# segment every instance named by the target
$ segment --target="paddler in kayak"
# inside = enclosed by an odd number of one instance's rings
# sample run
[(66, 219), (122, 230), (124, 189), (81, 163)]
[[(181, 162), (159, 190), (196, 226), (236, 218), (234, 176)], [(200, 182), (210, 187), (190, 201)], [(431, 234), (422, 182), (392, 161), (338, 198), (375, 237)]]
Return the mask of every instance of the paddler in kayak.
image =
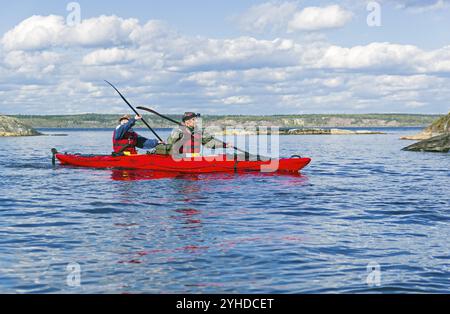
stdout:
[(230, 144), (224, 143), (215, 139), (214, 137), (206, 133), (200, 125), (199, 127), (198, 119), (202, 115), (192, 112), (186, 112), (183, 116), (181, 125), (174, 129), (168, 139), (166, 147), (172, 155), (182, 155), (188, 157), (200, 157), (202, 145), (211, 149), (230, 147)]
[(138, 153), (136, 148), (147, 149), (152, 149), (156, 147), (160, 142), (155, 139), (148, 139), (144, 137), (137, 134), (133, 129), (133, 127), (137, 121), (141, 120), (143, 116), (137, 115), (133, 118), (127, 115), (123, 115), (119, 120), (119, 124), (114, 131), (113, 136), (113, 150), (115, 155), (134, 155)]

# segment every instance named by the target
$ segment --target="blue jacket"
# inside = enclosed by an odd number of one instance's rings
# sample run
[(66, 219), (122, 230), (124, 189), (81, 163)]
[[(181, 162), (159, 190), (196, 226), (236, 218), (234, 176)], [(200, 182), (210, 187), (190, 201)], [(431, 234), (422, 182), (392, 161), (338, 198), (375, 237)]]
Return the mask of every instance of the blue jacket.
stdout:
[[(119, 140), (122, 139), (125, 134), (129, 131), (133, 132), (132, 128), (135, 124), (136, 123), (136, 119), (135, 118), (131, 118), (126, 124), (117, 126), (116, 128), (115, 135), (115, 140)], [(154, 139), (148, 139), (139, 135), (138, 136), (138, 142), (137, 147), (143, 149), (151, 149), (157, 146), (158, 144), (158, 140)]]

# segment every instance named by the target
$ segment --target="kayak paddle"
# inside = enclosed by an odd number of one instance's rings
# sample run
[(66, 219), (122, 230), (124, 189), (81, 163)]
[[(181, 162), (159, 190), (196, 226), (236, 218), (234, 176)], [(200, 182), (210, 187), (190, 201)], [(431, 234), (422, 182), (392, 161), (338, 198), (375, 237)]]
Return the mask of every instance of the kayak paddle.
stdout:
[(150, 112), (160, 117), (176, 124), (181, 126), (183, 125), (182, 123), (171, 118), (161, 114), (152, 109), (140, 106), (139, 106), (135, 108)]
[[(105, 80), (106, 84), (107, 83), (116, 90), (116, 91), (124, 101), (132, 110), (136, 115), (140, 116), (140, 115), (126, 99), (114, 85), (109, 82)], [(159, 141), (164, 142), (161, 138), (143, 118), (142, 117), (142, 121), (157, 138)]]

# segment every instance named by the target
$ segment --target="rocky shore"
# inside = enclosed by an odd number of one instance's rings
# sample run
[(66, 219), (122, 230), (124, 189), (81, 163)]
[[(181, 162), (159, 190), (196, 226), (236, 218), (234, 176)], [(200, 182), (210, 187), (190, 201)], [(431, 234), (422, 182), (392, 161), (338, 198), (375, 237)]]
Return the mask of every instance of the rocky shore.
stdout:
[(39, 132), (15, 118), (3, 116), (0, 115), (0, 137), (29, 136), (33, 136), (42, 135)]
[(408, 151), (413, 151), (436, 152), (441, 152), (448, 153), (450, 150), (450, 132), (445, 134), (439, 135), (419, 142), (411, 145), (407, 147), (403, 148), (403, 150)]
[(402, 137), (402, 139), (421, 140), (421, 141), (408, 146), (402, 149), (408, 151), (414, 151), (437, 152), (450, 152), (450, 113), (440, 118), (434, 122), (422, 132), (416, 135), (412, 136)]

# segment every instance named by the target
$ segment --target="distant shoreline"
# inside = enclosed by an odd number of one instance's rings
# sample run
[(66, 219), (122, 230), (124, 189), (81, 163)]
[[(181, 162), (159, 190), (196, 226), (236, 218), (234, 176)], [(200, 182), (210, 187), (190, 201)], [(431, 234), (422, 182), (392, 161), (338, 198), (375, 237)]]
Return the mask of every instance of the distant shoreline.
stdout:
[[(445, 115), (427, 114), (307, 114), (303, 115), (274, 115), (264, 116), (242, 115), (203, 115), (204, 126), (235, 127), (239, 127), (274, 126), (282, 128), (342, 128), (361, 127), (365, 128), (374, 127), (390, 127), (394, 128), (399, 127), (425, 127), (429, 125), (438, 118)], [(10, 115), (37, 129), (47, 128), (62, 129), (66, 129), (87, 128), (91, 129), (114, 128), (117, 124), (117, 118), (121, 115), (113, 114), (80, 114), (78, 115)], [(144, 115), (151, 126), (155, 128), (171, 128), (175, 125), (154, 115)], [(167, 115), (173, 119), (181, 121), (181, 115)]]
[[(278, 134), (283, 136), (288, 135), (370, 135), (382, 135), (401, 130), (408, 132), (423, 130), (423, 127), (414, 127), (365, 127), (315, 128), (289, 128), (271, 129), (269, 128), (261, 130), (257, 128), (235, 128), (229, 127), (221, 131), (217, 129), (210, 134), (215, 136), (254, 135)], [(68, 135), (59, 133), (55, 134), (50, 133), (55, 132), (111, 132), (114, 128), (38, 128), (37, 130), (48, 136), (59, 136)], [(173, 128), (154, 128), (155, 131), (160, 132), (170, 132)], [(149, 130), (144, 127), (138, 127), (134, 129), (140, 132), (145, 132)]]
[[(59, 131), (63, 130), (72, 131), (90, 131), (88, 130), (97, 131), (109, 131), (115, 127), (73, 127), (69, 128), (59, 127), (40, 127), (35, 130), (42, 131)], [(409, 126), (387, 127), (355, 127), (345, 127), (345, 129), (354, 130), (360, 130), (364, 129), (371, 130), (387, 130), (391, 129), (395, 130), (400, 129), (404, 129), (419, 130), (424, 128), (424, 126)], [(174, 127), (155, 127), (152, 129), (159, 131), (171, 131)], [(134, 127), (135, 130), (140, 131), (147, 131), (148, 129), (144, 126)], [(323, 129), (334, 129), (334, 127), (323, 127)], [(292, 128), (281, 128), (281, 130), (288, 130)], [(344, 127), (338, 127), (338, 129), (344, 129)]]

